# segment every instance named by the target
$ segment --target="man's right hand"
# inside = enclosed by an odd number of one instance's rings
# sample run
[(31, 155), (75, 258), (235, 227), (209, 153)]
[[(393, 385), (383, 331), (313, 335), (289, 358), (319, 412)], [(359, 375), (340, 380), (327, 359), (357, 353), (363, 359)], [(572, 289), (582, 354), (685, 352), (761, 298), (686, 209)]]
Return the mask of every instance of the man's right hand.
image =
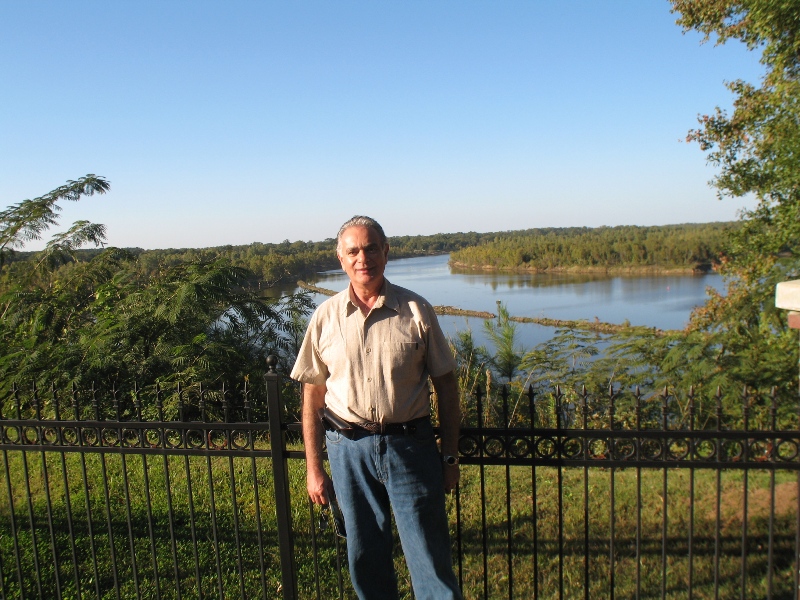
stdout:
[(332, 480), (324, 470), (320, 469), (313, 469), (309, 468), (307, 471), (307, 491), (312, 502), (316, 504), (323, 505), (328, 504), (328, 499), (334, 495), (333, 491)]

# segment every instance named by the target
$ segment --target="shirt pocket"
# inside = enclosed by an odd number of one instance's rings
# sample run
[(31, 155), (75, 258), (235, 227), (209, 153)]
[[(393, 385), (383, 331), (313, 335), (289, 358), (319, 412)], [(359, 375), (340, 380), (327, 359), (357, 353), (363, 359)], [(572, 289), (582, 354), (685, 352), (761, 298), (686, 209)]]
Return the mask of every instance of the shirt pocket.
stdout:
[(419, 385), (424, 369), (424, 360), (425, 354), (424, 345), (419, 342), (390, 342), (383, 345), (383, 356), (381, 361), (384, 378), (396, 392), (402, 393), (402, 389), (408, 391), (408, 387)]

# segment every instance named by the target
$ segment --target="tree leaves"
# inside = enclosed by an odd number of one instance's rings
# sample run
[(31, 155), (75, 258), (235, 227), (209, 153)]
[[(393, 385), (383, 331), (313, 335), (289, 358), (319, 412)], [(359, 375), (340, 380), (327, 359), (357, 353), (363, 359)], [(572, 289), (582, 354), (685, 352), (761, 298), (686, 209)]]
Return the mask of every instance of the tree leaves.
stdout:
[[(70, 181), (45, 195), (30, 200), (25, 200), (0, 212), (0, 267), (5, 263), (8, 253), (23, 246), (27, 242), (41, 239), (42, 233), (51, 227), (58, 224), (59, 200), (77, 201), (83, 196), (106, 193), (110, 187), (110, 183), (104, 178), (91, 174), (74, 181)], [(96, 230), (91, 234), (86, 236), (87, 240), (104, 239), (104, 229), (100, 231)]]
[[(80, 220), (66, 231), (55, 235), (42, 253), (2, 268), (4, 285), (0, 292), (0, 403), (14, 381), (62, 385), (73, 383), (132, 392), (134, 383), (139, 393), (152, 389), (156, 382), (227, 381), (233, 382), (264, 371), (266, 354), (274, 353), (286, 364), (293, 359), (313, 305), (307, 293), (274, 299), (260, 297), (250, 285), (253, 273), (222, 258), (183, 261), (150, 272), (140, 266), (137, 254), (111, 247), (80, 261), (75, 250), (88, 243), (104, 244), (105, 227)], [(33, 201), (27, 200), (0, 213), (0, 230), (5, 248), (17, 247), (24, 240), (35, 239), (57, 221), (58, 200), (76, 200), (83, 195), (108, 191), (106, 180), (89, 175)]]

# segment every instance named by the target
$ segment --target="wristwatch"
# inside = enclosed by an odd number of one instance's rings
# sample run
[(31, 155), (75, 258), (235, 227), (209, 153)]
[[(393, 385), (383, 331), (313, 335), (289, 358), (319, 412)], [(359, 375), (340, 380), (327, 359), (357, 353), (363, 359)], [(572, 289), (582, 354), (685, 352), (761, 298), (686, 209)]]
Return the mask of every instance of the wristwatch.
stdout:
[(454, 466), (459, 464), (459, 459), (457, 456), (449, 455), (443, 455), (443, 462), (448, 465), (450, 466)]

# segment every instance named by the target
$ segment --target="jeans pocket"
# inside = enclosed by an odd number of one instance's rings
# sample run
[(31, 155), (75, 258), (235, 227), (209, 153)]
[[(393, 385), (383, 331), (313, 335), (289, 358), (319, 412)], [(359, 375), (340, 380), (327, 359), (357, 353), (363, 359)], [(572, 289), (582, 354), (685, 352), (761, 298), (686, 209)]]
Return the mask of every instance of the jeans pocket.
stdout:
[(327, 445), (337, 444), (342, 440), (342, 436), (339, 431), (331, 430), (325, 430), (325, 437)]

